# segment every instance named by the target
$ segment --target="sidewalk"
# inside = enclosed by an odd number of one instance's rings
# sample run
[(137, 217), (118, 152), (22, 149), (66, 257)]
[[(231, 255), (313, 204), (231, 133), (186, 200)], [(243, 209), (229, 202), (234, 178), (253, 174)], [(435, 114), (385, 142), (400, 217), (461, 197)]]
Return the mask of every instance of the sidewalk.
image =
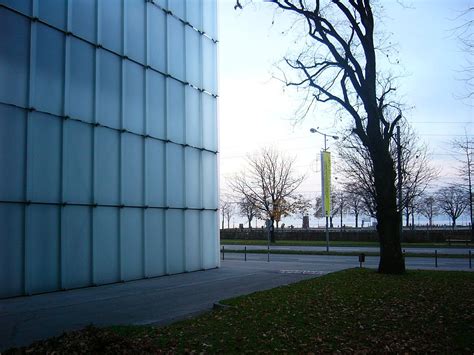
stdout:
[[(296, 262), (273, 263), (229, 261), (225, 260), (219, 269), (167, 276), (118, 284), (31, 296), (0, 300), (0, 351), (15, 346), (27, 345), (33, 341), (59, 335), (63, 332), (82, 328), (90, 324), (101, 326), (120, 324), (164, 324), (212, 309), (213, 304), (220, 300), (292, 283), (332, 271), (336, 271), (348, 267), (344, 265), (333, 265), (324, 268), (324, 272), (320, 272), (317, 265)], [(290, 273), (285, 271), (289, 269), (294, 270)], [(297, 270), (305, 270), (304, 273)]]

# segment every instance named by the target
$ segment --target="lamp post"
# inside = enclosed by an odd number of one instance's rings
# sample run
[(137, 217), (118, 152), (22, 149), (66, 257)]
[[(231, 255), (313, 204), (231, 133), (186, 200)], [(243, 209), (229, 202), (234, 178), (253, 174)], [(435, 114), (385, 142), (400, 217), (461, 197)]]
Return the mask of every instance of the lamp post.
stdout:
[[(325, 198), (323, 198), (323, 208), (325, 216), (326, 222), (326, 251), (329, 252), (329, 217), (328, 213), (329, 207), (328, 209), (324, 208), (326, 207)], [(340, 137), (333, 135), (329, 135), (325, 133), (319, 131), (318, 128), (311, 128), (310, 131), (312, 133), (316, 133), (320, 134), (324, 136), (324, 152), (327, 152), (327, 136), (331, 137), (332, 139), (336, 140)], [(322, 163), (321, 186), (324, 197), (324, 192), (325, 182), (323, 170), (324, 168), (324, 162), (322, 158)], [(330, 185), (330, 175), (329, 178), (329, 182), (328, 182)], [(329, 197), (329, 202), (330, 200), (330, 195)], [(323, 155), (322, 153), (322, 157), (323, 159)], [(330, 165), (329, 168), (330, 170)]]

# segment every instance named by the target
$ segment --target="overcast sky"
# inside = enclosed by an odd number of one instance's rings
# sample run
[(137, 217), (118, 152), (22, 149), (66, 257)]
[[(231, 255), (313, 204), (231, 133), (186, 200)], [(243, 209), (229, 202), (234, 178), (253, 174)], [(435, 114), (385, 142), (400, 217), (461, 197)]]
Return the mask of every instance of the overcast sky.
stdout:
[[(300, 191), (311, 198), (320, 192), (319, 164), (316, 160), (323, 145), (322, 137), (310, 133), (309, 128), (318, 126), (329, 133), (335, 133), (343, 127), (333, 127), (334, 120), (329, 113), (323, 110), (312, 113), (300, 124), (294, 125), (291, 121), (299, 104), (297, 97), (290, 89), (283, 90), (281, 83), (271, 77), (279, 60), (297, 46), (294, 42), (294, 36), (282, 34), (293, 21), (288, 15), (276, 14), (273, 4), (259, 4), (248, 6), (240, 11), (234, 11), (234, 0), (219, 1), (219, 63), (220, 159), (221, 189), (226, 191), (226, 179), (245, 167), (245, 155), (265, 146), (273, 146), (297, 158), (296, 163), (299, 173), (306, 174), (307, 178)], [(449, 141), (454, 138), (474, 133), (473, 114), (474, 102), (458, 99), (466, 92), (460, 71), (467, 61), (453, 30), (462, 23), (461, 13), (474, 3), (468, 0), (404, 1), (404, 7), (395, 1), (383, 1), (383, 17), (378, 24), (378, 29), (389, 35), (391, 42), (395, 43), (400, 64), (393, 69), (404, 76), (399, 83), (398, 93), (407, 105), (414, 108), (404, 113), (432, 153), (433, 163), (442, 170), (437, 186), (452, 178), (454, 164), (450, 151)]]

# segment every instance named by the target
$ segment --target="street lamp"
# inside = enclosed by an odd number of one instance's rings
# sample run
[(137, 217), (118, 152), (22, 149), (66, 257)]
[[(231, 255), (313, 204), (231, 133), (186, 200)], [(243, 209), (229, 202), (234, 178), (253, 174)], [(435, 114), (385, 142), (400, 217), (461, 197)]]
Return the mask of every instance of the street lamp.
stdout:
[[(324, 136), (324, 152), (327, 154), (321, 153), (321, 167), (322, 165), (321, 174), (321, 186), (323, 198), (322, 200), (323, 204), (323, 208), (325, 216), (326, 222), (326, 251), (329, 252), (329, 217), (327, 211), (329, 207), (326, 209), (325, 187), (326, 187), (324, 173), (325, 170), (324, 165), (324, 155), (328, 155), (327, 159), (328, 163), (328, 170), (330, 174), (330, 165), (329, 152), (327, 152), (327, 136), (328, 136), (335, 140), (339, 140), (339, 137), (335, 135), (329, 135), (318, 130), (319, 126), (318, 128), (311, 128), (310, 131), (312, 133), (316, 133), (320, 134)], [(327, 182), (329, 194), (330, 194), (330, 175), (328, 175), (328, 180)], [(329, 200), (330, 202), (330, 196), (328, 196)]]
[(319, 131), (318, 129), (319, 127), (317, 128), (311, 128), (310, 131), (312, 133), (316, 133), (320, 134), (324, 136), (324, 151), (327, 151), (327, 136), (328, 136), (334, 139), (334, 140), (338, 140), (339, 138), (338, 136), (334, 135), (330, 135)]

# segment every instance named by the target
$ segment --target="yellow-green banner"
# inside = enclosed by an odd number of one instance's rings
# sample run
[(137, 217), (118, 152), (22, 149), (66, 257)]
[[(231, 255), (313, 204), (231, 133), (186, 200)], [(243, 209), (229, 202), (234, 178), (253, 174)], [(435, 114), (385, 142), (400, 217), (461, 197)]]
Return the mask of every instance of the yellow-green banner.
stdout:
[(323, 208), (323, 212), (326, 217), (330, 217), (331, 205), (330, 207), (331, 199), (331, 159), (330, 152), (326, 151), (321, 151), (321, 184)]

